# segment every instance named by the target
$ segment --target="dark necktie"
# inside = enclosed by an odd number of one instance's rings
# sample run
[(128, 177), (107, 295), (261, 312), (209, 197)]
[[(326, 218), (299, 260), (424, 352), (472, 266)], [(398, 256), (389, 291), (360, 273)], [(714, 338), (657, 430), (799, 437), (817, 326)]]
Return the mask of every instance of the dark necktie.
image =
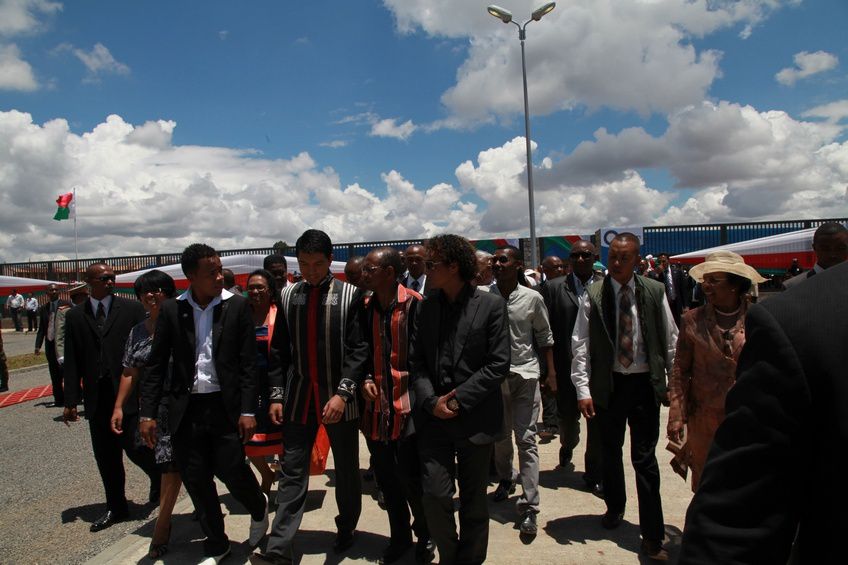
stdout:
[(99, 302), (95, 318), (96, 323), (98, 330), (102, 332), (103, 327), (106, 319), (105, 309), (102, 302)]
[(620, 293), (618, 327), (618, 361), (624, 369), (628, 367), (634, 362), (633, 339), (633, 318), (631, 310), (632, 303), (629, 286), (622, 286)]
[(413, 280), (411, 284), (411, 289), (417, 292), (418, 292), (420, 288), (420, 284), (418, 280)]

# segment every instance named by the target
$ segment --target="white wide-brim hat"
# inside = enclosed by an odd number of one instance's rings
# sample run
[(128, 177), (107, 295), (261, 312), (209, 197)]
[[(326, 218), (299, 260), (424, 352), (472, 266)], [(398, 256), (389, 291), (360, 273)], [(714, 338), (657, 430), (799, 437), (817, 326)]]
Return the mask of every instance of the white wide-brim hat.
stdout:
[(704, 262), (694, 266), (689, 271), (689, 275), (699, 283), (703, 282), (703, 276), (707, 274), (721, 272), (735, 274), (748, 279), (755, 283), (761, 283), (767, 281), (754, 268), (746, 264), (741, 256), (733, 252), (724, 250), (720, 250), (707, 255)]

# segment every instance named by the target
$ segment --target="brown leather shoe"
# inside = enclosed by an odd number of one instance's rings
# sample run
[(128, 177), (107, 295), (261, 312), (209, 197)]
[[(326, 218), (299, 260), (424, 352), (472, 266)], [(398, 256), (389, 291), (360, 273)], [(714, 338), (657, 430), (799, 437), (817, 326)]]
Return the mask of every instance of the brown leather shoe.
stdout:
[(668, 561), (669, 557), (668, 551), (663, 547), (661, 542), (643, 539), (642, 541), (640, 550), (642, 554), (655, 561)]

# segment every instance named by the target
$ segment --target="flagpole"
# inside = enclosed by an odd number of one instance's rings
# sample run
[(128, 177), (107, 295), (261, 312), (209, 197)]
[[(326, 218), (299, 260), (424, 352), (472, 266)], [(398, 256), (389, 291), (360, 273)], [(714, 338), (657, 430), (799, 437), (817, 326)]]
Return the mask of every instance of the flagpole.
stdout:
[(79, 281), (79, 269), (78, 246), (77, 219), (77, 205), (76, 188), (74, 185), (73, 190), (73, 196), (72, 200), (74, 208), (74, 234), (75, 256), (75, 260), (76, 280)]

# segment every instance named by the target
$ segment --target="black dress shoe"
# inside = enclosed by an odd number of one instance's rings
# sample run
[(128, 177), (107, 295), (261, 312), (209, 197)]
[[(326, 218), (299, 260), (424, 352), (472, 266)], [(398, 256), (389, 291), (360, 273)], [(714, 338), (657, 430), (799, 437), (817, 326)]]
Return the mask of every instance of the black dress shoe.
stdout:
[(661, 542), (643, 539), (641, 543), (640, 551), (650, 559), (656, 561), (669, 561), (669, 552), (663, 547)]
[(97, 532), (105, 529), (116, 523), (121, 522), (127, 519), (128, 515), (126, 512), (122, 513), (108, 511), (96, 520), (94, 521), (90, 527), (90, 532)]
[(380, 563), (385, 564), (389, 564), (398, 561), (413, 545), (411, 540), (405, 543), (399, 543), (391, 542), (387, 548), (384, 551), (380, 560)]
[(586, 490), (598, 498), (603, 499), (604, 495), (603, 484), (599, 482), (586, 481)]
[(419, 564), (429, 564), (435, 559), (436, 545), (431, 539), (419, 539), (416, 544), (415, 553), (415, 561)]
[(335, 539), (333, 546), (333, 551), (336, 553), (340, 553), (350, 548), (353, 544), (355, 540), (355, 531), (339, 531)]
[(536, 513), (532, 511), (527, 511), (524, 515), (522, 520), (519, 525), (519, 529), (522, 535), (529, 536), (533, 536), (537, 535), (537, 522)]
[(624, 514), (623, 512), (617, 513), (608, 512), (603, 515), (601, 522), (602, 526), (606, 529), (610, 530), (618, 528), (621, 524), (623, 522)]
[(497, 502), (506, 500), (509, 496), (515, 492), (516, 488), (516, 482), (511, 480), (501, 480), (493, 494), (493, 500)]

